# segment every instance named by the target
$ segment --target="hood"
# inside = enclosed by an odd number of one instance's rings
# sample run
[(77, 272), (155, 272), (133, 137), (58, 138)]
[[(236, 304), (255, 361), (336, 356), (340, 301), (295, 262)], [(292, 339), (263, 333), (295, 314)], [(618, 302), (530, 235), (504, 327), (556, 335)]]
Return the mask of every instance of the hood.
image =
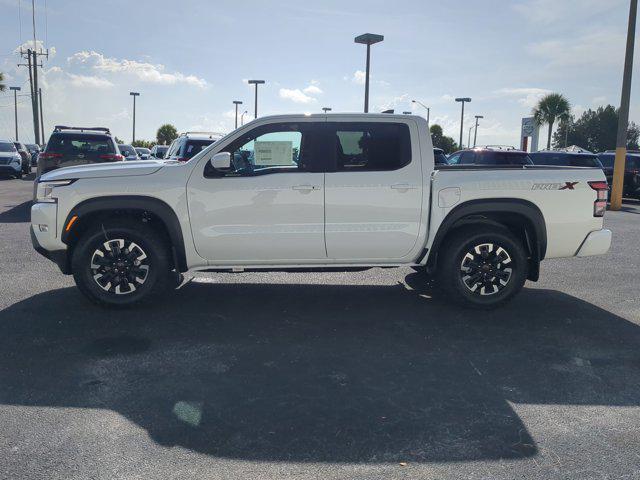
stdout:
[(67, 179), (98, 178), (113, 177), (136, 176), (147, 175), (155, 173), (165, 165), (166, 162), (145, 160), (147, 161), (125, 161), (119, 162), (90, 164), (60, 168), (49, 172), (41, 176), (40, 180), (49, 181)]

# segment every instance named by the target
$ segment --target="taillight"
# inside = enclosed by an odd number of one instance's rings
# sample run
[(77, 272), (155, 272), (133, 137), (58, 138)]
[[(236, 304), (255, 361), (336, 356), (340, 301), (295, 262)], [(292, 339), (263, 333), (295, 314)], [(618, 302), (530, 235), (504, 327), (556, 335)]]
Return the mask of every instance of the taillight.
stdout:
[(104, 154), (99, 156), (99, 158), (108, 161), (122, 161), (124, 160), (124, 156), (119, 154)]
[(594, 217), (603, 217), (606, 211), (608, 190), (608, 183), (605, 181), (592, 181), (588, 182), (589, 186), (597, 192), (597, 198), (594, 204)]
[(43, 153), (39, 153), (38, 157), (44, 159), (60, 158), (64, 155), (57, 153), (41, 152)]

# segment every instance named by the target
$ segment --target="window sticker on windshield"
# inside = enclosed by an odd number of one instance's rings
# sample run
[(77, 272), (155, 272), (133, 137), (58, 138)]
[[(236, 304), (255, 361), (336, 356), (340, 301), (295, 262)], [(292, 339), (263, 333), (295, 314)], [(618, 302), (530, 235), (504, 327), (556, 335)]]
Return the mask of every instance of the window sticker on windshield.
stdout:
[(292, 144), (294, 142), (288, 141), (256, 141), (254, 147), (255, 165), (269, 165), (273, 166), (288, 165), (293, 165)]

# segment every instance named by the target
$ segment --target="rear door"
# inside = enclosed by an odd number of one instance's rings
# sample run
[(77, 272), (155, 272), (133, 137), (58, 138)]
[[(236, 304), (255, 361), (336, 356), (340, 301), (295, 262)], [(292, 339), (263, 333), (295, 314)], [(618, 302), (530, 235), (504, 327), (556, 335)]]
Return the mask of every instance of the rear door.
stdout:
[(328, 122), (327, 127), (328, 142), (334, 155), (333, 161), (325, 180), (325, 235), (328, 258), (333, 260), (356, 261), (393, 261), (402, 259), (410, 254), (416, 243), (420, 230), (423, 187), (417, 127), (411, 122), (406, 123), (393, 121), (385, 122), (379, 120), (374, 122)]

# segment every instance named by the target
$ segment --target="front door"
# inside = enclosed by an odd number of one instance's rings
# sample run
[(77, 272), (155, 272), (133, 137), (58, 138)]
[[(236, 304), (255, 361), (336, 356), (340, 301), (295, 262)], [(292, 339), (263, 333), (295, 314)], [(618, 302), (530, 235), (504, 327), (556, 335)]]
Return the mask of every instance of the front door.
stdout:
[(420, 231), (423, 187), (420, 153), (417, 140), (411, 142), (412, 135), (417, 139), (417, 131), (411, 123), (379, 122), (344, 122), (328, 123), (327, 127), (329, 142), (334, 144), (335, 158), (333, 171), (326, 174), (325, 188), (326, 240), (328, 259), (367, 262), (382, 262), (404, 261), (414, 248)]
[(231, 153), (232, 167), (227, 171), (214, 170), (210, 164), (192, 174), (188, 187), (189, 212), (196, 250), (213, 265), (231, 264), (246, 265), (266, 263), (311, 263), (326, 259), (324, 236), (324, 176), (316, 155), (319, 124), (305, 121), (258, 126), (223, 149)]

